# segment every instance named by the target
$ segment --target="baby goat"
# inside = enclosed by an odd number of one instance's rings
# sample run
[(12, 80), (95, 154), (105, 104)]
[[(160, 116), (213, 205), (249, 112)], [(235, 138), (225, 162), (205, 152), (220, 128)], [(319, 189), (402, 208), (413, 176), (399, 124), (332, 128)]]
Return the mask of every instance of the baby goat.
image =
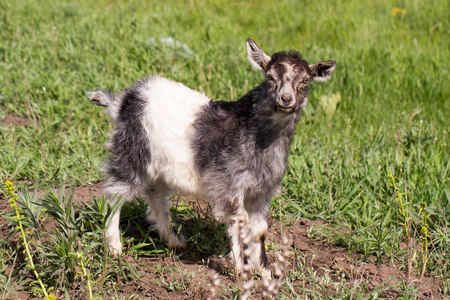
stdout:
[[(236, 102), (212, 101), (202, 93), (192, 90), (180, 83), (156, 76), (150, 76), (137, 82), (117, 95), (101, 89), (87, 93), (89, 97), (95, 104), (107, 107), (107, 112), (114, 120), (116, 124), (109, 146), (110, 155), (106, 168), (107, 178), (103, 188), (111, 203), (121, 199), (130, 201), (137, 196), (143, 196), (149, 203), (147, 219), (156, 225), (160, 236), (171, 247), (183, 249), (186, 245), (185, 238), (171, 227), (167, 200), (173, 190), (185, 195), (207, 198), (212, 202), (214, 215), (226, 219), (232, 246), (232, 256), (237, 272), (242, 271), (244, 264), (236, 218), (236, 211), (243, 211), (253, 251), (249, 263), (265, 273), (269, 272), (264, 244), (267, 227), (267, 217), (272, 196), (280, 190), (280, 184), (285, 171), (291, 142), (296, 131), (296, 123), (300, 120), (301, 108), (307, 104), (308, 84), (314, 80), (323, 81), (328, 79), (336, 67), (336, 62), (331, 60), (309, 65), (297, 51), (278, 52), (270, 56), (266, 55), (253, 39), (249, 38), (246, 43), (247, 55), (250, 62), (265, 75), (265, 81)], [(122, 248), (119, 229), (120, 207), (110, 219), (106, 235), (108, 244), (120, 254)]]

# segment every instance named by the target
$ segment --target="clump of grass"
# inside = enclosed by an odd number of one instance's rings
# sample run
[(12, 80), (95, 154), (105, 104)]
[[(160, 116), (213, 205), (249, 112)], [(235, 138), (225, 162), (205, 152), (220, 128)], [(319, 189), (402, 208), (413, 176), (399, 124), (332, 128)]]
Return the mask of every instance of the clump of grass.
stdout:
[[(153, 282), (159, 286), (163, 287), (167, 290), (172, 292), (185, 291), (189, 293), (189, 287), (195, 275), (195, 272), (188, 272), (178, 265), (167, 265), (163, 264), (165, 265), (160, 265), (156, 268), (155, 273), (161, 276), (152, 279)], [(169, 275), (169, 278), (166, 277)]]
[[(9, 219), (10, 223), (20, 229), (21, 235), (24, 240), (23, 244), (27, 254), (26, 266), (34, 272), (40, 287), (37, 291), (34, 287), (32, 292), (40, 292), (51, 299), (64, 291), (67, 295), (72, 290), (72, 297), (77, 297), (86, 292), (88, 299), (97, 299), (95, 294), (106, 293), (103, 289), (105, 285), (117, 285), (122, 280), (135, 279), (139, 278), (133, 269), (133, 262), (122, 261), (121, 257), (111, 256), (106, 245), (105, 234), (108, 217), (117, 207), (109, 207), (106, 197), (96, 197), (89, 203), (80, 204), (75, 202), (73, 189), (61, 188), (59, 192), (53, 191), (48, 191), (43, 200), (34, 193), (30, 195), (28, 191), (19, 197), (12, 189), (7, 191), (14, 210), (15, 216)], [(47, 218), (49, 222), (56, 224), (56, 228), (46, 232), (41, 225), (41, 217)], [(36, 249), (32, 254), (29, 244), (32, 243)], [(39, 234), (29, 234), (39, 230)], [(8, 182), (7, 187), (12, 188)], [(39, 211), (36, 207), (43, 208)], [(93, 282), (92, 278), (97, 278)], [(49, 290), (54, 292), (49, 294)]]

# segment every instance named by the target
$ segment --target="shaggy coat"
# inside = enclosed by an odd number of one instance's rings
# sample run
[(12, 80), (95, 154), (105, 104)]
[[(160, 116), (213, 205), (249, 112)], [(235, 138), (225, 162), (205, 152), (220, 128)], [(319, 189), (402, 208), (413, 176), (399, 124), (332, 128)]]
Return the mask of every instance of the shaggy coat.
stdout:
[[(295, 51), (274, 53), (270, 58), (250, 37), (246, 44), (248, 59), (266, 78), (260, 85), (236, 102), (212, 101), (203, 94), (176, 82), (156, 76), (150, 76), (137, 82), (117, 95), (104, 90), (98, 90), (88, 93), (89, 98), (97, 104), (107, 107), (107, 112), (114, 120), (116, 124), (109, 146), (110, 156), (105, 170), (107, 175), (104, 191), (113, 205), (118, 199), (129, 201), (138, 196), (146, 198), (149, 204), (147, 217), (157, 228), (161, 237), (172, 247), (181, 248), (186, 246), (185, 238), (174, 230), (170, 222), (167, 200), (172, 192), (210, 199), (215, 216), (224, 218), (228, 223), (228, 229), (232, 244), (231, 256), (238, 271), (242, 271), (244, 263), (236, 218), (236, 211), (242, 211), (246, 222), (246, 233), (250, 238), (249, 246), (255, 247), (248, 263), (269, 275), (264, 245), (265, 234), (267, 230), (267, 217), (272, 196), (279, 191), (282, 178), (285, 172), (290, 147), (303, 106), (307, 104), (308, 84), (314, 80), (324, 81), (329, 78), (336, 65), (333, 60), (310, 65)], [(119, 253), (122, 249), (119, 231), (120, 207), (110, 219), (106, 236), (110, 246)]]

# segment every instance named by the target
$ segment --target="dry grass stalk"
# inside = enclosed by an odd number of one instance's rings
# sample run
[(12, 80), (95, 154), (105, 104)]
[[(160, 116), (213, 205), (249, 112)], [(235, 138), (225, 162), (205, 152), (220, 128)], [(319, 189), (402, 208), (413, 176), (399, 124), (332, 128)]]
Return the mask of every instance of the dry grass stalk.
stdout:
[(211, 289), (210, 287), (211, 295), (206, 299), (211, 300), (216, 300), (217, 298), (217, 289), (220, 285), (221, 280), (220, 282), (219, 276), (217, 272), (214, 271), (210, 273), (209, 272), (208, 277), (211, 283)]
[[(243, 208), (239, 207), (236, 211), (235, 220), (239, 236), (240, 246), (240, 251), (239, 256), (234, 259), (240, 259), (244, 264), (242, 272), (239, 275), (242, 282), (242, 293), (239, 299), (242, 300), (246, 300), (250, 297), (252, 289), (258, 281), (251, 279), (251, 270), (255, 268), (250, 261), (250, 256), (254, 250), (254, 246), (251, 242), (251, 235), (249, 235), (249, 230), (247, 226), (247, 217)], [(271, 279), (264, 276), (260, 277), (263, 284), (263, 297), (267, 298), (271, 298), (277, 295), (282, 286), (282, 282), (289, 264), (288, 260), (289, 254), (289, 250), (292, 246), (293, 240), (292, 236), (287, 237), (283, 234), (280, 247), (280, 251), (276, 253), (277, 262), (272, 264), (274, 271), (274, 275), (276, 279), (270, 280)], [(217, 273), (214, 272), (207, 275), (211, 283), (211, 294), (207, 299), (213, 300), (217, 299), (217, 288), (220, 284), (220, 280)]]
[(289, 250), (292, 246), (293, 240), (292, 236), (286, 237), (284, 234), (282, 237), (282, 242), (280, 246), (282, 252), (276, 252), (277, 262), (272, 264), (274, 268), (274, 276), (277, 278), (270, 281), (270, 280), (264, 277), (262, 278), (263, 286), (263, 297), (267, 298), (271, 298), (277, 295), (282, 285), (282, 282), (289, 264), (288, 260), (289, 254)]
[(241, 248), (241, 261), (244, 262), (243, 270), (240, 274), (240, 277), (243, 282), (242, 287), (243, 292), (241, 296), (240, 295), (240, 300), (246, 300), (251, 294), (251, 290), (257, 282), (251, 278), (251, 271), (254, 267), (250, 260), (250, 256), (254, 249), (254, 245), (250, 244), (251, 240), (251, 235), (249, 234), (249, 230), (247, 226), (247, 218), (242, 207), (240, 207), (236, 213), (237, 217), (239, 237)]

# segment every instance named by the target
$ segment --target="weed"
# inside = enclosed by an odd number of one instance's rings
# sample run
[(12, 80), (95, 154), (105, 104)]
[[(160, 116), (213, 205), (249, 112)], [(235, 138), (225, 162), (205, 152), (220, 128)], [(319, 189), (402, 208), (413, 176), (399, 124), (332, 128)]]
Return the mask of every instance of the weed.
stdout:
[[(188, 272), (184, 270), (178, 265), (169, 265), (171, 266), (164, 265), (160, 265), (155, 271), (156, 275), (159, 275), (159, 278), (152, 279), (159, 285), (170, 291), (176, 292), (177, 291), (186, 291), (189, 289), (189, 285), (192, 281), (195, 275), (193, 272)], [(171, 279), (164, 279), (168, 277)]]
[(411, 270), (411, 245), (410, 241), (411, 233), (411, 223), (412, 221), (409, 213), (406, 208), (408, 206), (408, 202), (403, 201), (403, 197), (407, 193), (401, 193), (399, 189), (396, 187), (395, 179), (393, 174), (393, 170), (392, 166), (390, 172), (388, 176), (392, 181), (392, 186), (394, 189), (396, 196), (396, 200), (400, 204), (399, 212), (403, 220), (402, 224), (403, 228), (403, 232), (405, 237), (407, 250), (407, 261), (406, 270), (407, 276), (406, 281), (409, 285), (410, 282)]
[(5, 183), (6, 190), (6, 194), (15, 214), (11, 219), (16, 223), (16, 230), (20, 231), (20, 235), (23, 241), (23, 247), (25, 248), (27, 265), (25, 266), (33, 272), (40, 287), (35, 290), (44, 294), (45, 299), (57, 299), (53, 294), (49, 294), (48, 290), (44, 284), (41, 279), (41, 274), (39, 274), (33, 261), (33, 258), (30, 251), (30, 247), (29, 243), (27, 239), (27, 233), (26, 233), (22, 222), (25, 218), (22, 213), (22, 209), (17, 206), (17, 195), (15, 191), (16, 189), (14, 185), (10, 180)]
[(75, 256), (78, 260), (82, 270), (81, 275), (83, 275), (84, 279), (86, 280), (89, 293), (89, 300), (94, 300), (92, 292), (92, 288), (91, 284), (90, 275), (86, 270), (85, 266), (88, 264), (88, 261), (85, 261), (85, 258), (84, 258), (82, 253), (77, 252), (75, 253), (70, 253), (70, 254)]
[[(26, 259), (27, 265), (34, 273), (38, 275), (37, 279), (49, 290), (55, 290), (55, 294), (72, 286), (77, 287), (83, 279), (90, 299), (95, 299), (93, 291), (101, 292), (103, 286), (124, 278), (139, 278), (130, 263), (121, 261), (121, 257), (113, 257), (109, 255), (104, 236), (108, 217), (118, 207), (110, 207), (107, 203), (106, 197), (94, 198), (90, 204), (81, 206), (73, 201), (73, 189), (61, 188), (59, 192), (49, 190), (45, 195), (44, 200), (40, 200), (35, 192), (31, 195), (27, 190), (25, 195), (17, 196), (12, 190), (10, 195), (16, 205), (20, 218), (13, 217), (8, 220), (13, 224), (18, 224), (17, 219), (22, 224), (23, 232), (28, 240), (30, 238), (36, 250), (32, 255), (29, 247), (29, 242), (24, 243), (25, 248), (31, 255)], [(40, 221), (42, 217), (47, 217), (56, 224), (56, 228), (50, 231), (44, 231)], [(40, 234), (31, 234), (37, 230)], [(31, 264), (31, 257), (36, 262)], [(36, 292), (42, 291), (42, 287)], [(93, 282), (92, 278), (97, 278)]]
[(422, 199), (420, 208), (419, 215), (422, 215), (422, 225), (420, 231), (420, 237), (422, 248), (421, 246), (420, 260), (419, 269), (420, 267), (419, 276), (420, 280), (423, 276), (425, 272), (428, 261), (428, 249), (429, 245), (428, 240), (428, 218), (430, 215), (426, 210), (426, 205)]

